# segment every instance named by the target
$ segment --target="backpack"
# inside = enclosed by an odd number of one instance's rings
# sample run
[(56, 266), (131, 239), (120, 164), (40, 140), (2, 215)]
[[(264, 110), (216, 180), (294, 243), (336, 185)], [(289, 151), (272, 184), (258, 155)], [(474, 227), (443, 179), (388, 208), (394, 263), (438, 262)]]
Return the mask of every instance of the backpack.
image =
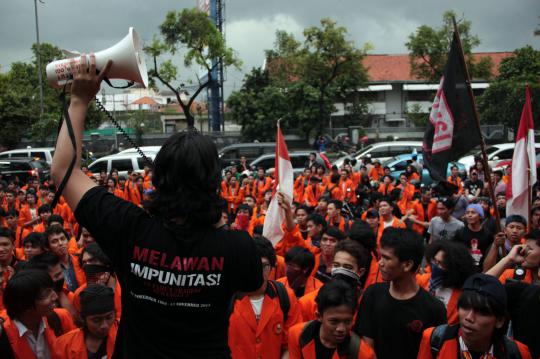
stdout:
[[(312, 320), (305, 325), (301, 332), (299, 340), (300, 348), (305, 347), (312, 339), (314, 335), (320, 335), (315, 330), (317, 326), (317, 320)], [(341, 349), (346, 349), (347, 359), (357, 359), (360, 348), (360, 337), (356, 333), (351, 331), (350, 333), (350, 337), (347, 348), (343, 348)], [(338, 346), (338, 351), (339, 355), (346, 354), (341, 352)]]
[[(286, 289), (283, 283), (272, 280), (268, 280), (267, 294), (270, 287), (278, 297), (280, 305), (280, 308), (283, 314), (284, 323), (287, 321), (290, 308), (290, 300)], [(239, 298), (236, 294), (232, 297), (229, 309), (229, 317), (233, 313), (235, 301)]]
[[(450, 326), (447, 324), (443, 324), (445, 325), (440, 325), (434, 328), (430, 338), (430, 344), (432, 356), (433, 358), (437, 358), (439, 352), (443, 345), (445, 341), (457, 338), (457, 330), (458, 326)], [(517, 345), (514, 341), (505, 336), (504, 336), (503, 342), (504, 350), (506, 354), (506, 359), (522, 359), (521, 354)]]

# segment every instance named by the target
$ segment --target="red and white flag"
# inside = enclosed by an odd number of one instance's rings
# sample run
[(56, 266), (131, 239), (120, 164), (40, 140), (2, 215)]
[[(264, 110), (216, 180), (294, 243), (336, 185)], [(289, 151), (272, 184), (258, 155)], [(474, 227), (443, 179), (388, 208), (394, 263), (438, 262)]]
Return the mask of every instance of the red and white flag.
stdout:
[(280, 129), (280, 121), (278, 121), (277, 128), (276, 148), (275, 167), (275, 184), (270, 204), (266, 214), (263, 230), (263, 236), (270, 240), (274, 246), (283, 238), (283, 233), (282, 224), (285, 218), (285, 212), (279, 207), (277, 195), (278, 191), (284, 194), (286, 200), (291, 203), (293, 196), (293, 170), (286, 144)]
[(534, 126), (529, 87), (526, 85), (526, 96), (516, 140), (515, 149), (513, 155), (511, 171), (510, 182), (507, 187), (507, 206), (506, 211), (507, 215), (514, 214), (519, 214), (526, 218), (528, 223), (529, 217), (532, 186), (536, 183), (536, 162), (535, 145)]

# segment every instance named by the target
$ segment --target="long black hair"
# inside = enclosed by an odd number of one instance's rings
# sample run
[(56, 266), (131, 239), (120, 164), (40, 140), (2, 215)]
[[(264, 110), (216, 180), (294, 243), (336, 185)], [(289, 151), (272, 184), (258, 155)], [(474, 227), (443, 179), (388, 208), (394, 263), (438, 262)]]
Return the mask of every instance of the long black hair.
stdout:
[(446, 274), (442, 280), (442, 285), (447, 288), (453, 288), (457, 289), (462, 288), (464, 283), (467, 278), (476, 272), (473, 259), (470, 254), (468, 249), (463, 243), (442, 240), (431, 242), (431, 244), (426, 248), (426, 261), (431, 262), (438, 252), (442, 251), (444, 255), (443, 263), (446, 268)]
[(149, 213), (168, 221), (179, 218), (183, 220), (183, 225), (187, 227), (210, 227), (219, 221), (221, 214), (221, 205), (223, 201), (218, 192), (220, 181), (220, 170), (217, 149), (211, 138), (203, 135), (193, 128), (174, 134), (167, 140), (155, 158), (152, 182), (156, 189), (154, 198), (148, 206)]

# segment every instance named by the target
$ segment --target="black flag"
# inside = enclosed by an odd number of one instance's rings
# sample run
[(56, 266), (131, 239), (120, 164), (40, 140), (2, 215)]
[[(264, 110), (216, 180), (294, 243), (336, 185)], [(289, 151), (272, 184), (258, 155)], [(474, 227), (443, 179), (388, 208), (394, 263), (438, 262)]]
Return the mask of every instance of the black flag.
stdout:
[(459, 47), (457, 34), (455, 31), (446, 66), (431, 111), (423, 142), (423, 154), (424, 164), (429, 171), (431, 177), (436, 181), (446, 181), (448, 163), (458, 159), (480, 144), (481, 137), (475, 119), (473, 102), (469, 94), (467, 86), (467, 74), (462, 53)]

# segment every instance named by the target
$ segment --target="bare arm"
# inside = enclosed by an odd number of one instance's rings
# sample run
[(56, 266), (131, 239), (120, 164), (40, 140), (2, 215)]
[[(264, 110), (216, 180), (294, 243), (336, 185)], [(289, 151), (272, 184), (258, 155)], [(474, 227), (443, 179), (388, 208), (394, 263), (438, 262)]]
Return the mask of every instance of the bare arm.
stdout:
[[(81, 152), (81, 147), (86, 114), (88, 106), (98, 91), (102, 80), (107, 73), (112, 63), (109, 61), (103, 70), (96, 76), (95, 61), (95, 57), (92, 53), (90, 56), (90, 67), (86, 63), (86, 57), (83, 53), (81, 57), (82, 61), (78, 70), (74, 75), (74, 79), (71, 85), (71, 101), (68, 111), (72, 124), (76, 142), (76, 149), (77, 159), (72, 173), (64, 189), (63, 194), (70, 207), (75, 210), (80, 200), (85, 193), (96, 184), (83, 173), (80, 168)], [(59, 133), (51, 168), (51, 175), (55, 183), (59, 185), (64, 177), (68, 169), (73, 157), (73, 146), (68, 131), (66, 123), (64, 122)]]
[(486, 272), (494, 266), (497, 262), (497, 258), (500, 247), (504, 245), (506, 238), (505, 233), (501, 232), (496, 234), (495, 238), (484, 260), (483, 265), (483, 272)]
[(523, 250), (523, 245), (515, 245), (511, 250), (509, 254), (503, 258), (496, 264), (487, 271), (486, 270), (486, 274), (499, 278), (505, 270), (512, 267), (516, 264), (521, 263), (525, 260), (521, 253)]

